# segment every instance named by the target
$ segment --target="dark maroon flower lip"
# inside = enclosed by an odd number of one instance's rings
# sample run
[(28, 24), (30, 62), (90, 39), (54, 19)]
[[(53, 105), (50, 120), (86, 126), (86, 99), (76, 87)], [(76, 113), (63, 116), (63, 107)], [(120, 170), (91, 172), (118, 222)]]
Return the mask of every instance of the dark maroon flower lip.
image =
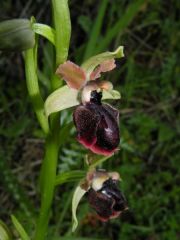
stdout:
[(107, 104), (101, 104), (101, 99), (96, 97), (92, 95), (91, 101), (83, 105), (79, 105), (75, 110), (73, 116), (74, 122), (77, 129), (78, 134), (77, 139), (81, 144), (95, 153), (107, 156), (112, 155), (116, 151), (119, 144), (120, 137), (119, 134), (119, 111)]
[(96, 212), (98, 217), (101, 221), (105, 222), (111, 219), (116, 218), (125, 210), (127, 209), (127, 202), (122, 192), (119, 190), (118, 185), (118, 181), (111, 178), (110, 178), (104, 182), (102, 187), (100, 190), (96, 191), (92, 188), (88, 191), (87, 195), (89, 203), (91, 206)]

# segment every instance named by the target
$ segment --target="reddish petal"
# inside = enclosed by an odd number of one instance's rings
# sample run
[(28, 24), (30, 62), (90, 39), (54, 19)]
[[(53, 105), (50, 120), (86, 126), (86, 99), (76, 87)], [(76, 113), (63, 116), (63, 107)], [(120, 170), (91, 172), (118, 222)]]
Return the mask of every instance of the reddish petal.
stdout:
[(81, 68), (77, 65), (70, 61), (68, 61), (63, 64), (59, 65), (58, 69), (56, 70), (56, 74), (63, 78), (66, 82), (67, 84), (70, 88), (79, 89), (85, 84), (86, 80), (86, 75), (83, 69)]
[(90, 76), (90, 80), (94, 80), (100, 77), (101, 76), (101, 72), (105, 72), (113, 70), (116, 66), (115, 61), (114, 59), (110, 59), (112, 60), (107, 60), (102, 63), (92, 72)]

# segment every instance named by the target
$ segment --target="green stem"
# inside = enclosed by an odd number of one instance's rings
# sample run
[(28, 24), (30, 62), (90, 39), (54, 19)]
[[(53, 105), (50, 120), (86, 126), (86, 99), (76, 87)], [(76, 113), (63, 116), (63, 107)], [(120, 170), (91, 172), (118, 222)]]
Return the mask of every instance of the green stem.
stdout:
[(56, 176), (56, 171), (58, 155), (59, 143), (59, 131), (57, 131), (56, 127), (59, 127), (57, 125), (58, 121), (55, 118), (52, 124), (52, 130), (50, 134), (48, 135), (46, 140), (45, 155), (43, 162), (42, 169), (42, 189), (41, 202), (41, 206), (39, 218), (37, 224), (35, 235), (35, 240), (44, 240), (47, 230), (49, 220), (50, 216), (50, 211), (54, 193), (55, 182)]
[(46, 135), (49, 131), (49, 127), (48, 120), (44, 113), (44, 103), (42, 98), (40, 92), (37, 75), (36, 55), (35, 51), (37, 50), (34, 48), (25, 51), (25, 65), (26, 81), (27, 85), (28, 93), (31, 99), (33, 106), (35, 112), (40, 125)]
[(102, 157), (94, 161), (89, 167), (88, 171), (89, 171), (95, 168), (99, 165), (101, 164), (111, 157), (111, 155), (109, 156)]
[[(56, 176), (57, 163), (59, 147), (59, 140), (60, 118), (60, 114), (58, 113), (50, 117), (51, 123), (51, 131), (48, 135), (46, 141), (46, 146), (45, 155), (41, 169), (41, 207), (39, 217), (37, 223), (34, 240), (44, 240), (47, 232), (47, 229), (50, 216), (50, 212), (54, 193)], [(60, 64), (66, 61), (68, 55), (69, 45), (71, 30), (70, 18), (68, 4), (68, 0), (52, 0), (53, 14), (54, 18), (55, 32), (55, 37), (56, 59), (56, 68)], [(52, 79), (52, 89), (55, 90), (56, 88), (60, 87), (61, 83), (59, 79), (54, 75)]]

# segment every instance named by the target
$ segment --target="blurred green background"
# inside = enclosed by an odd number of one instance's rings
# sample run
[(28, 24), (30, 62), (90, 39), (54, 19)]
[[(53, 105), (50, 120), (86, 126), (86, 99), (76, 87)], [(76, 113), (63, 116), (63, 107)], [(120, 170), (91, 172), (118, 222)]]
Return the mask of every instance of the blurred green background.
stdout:
[[(180, 170), (178, 161), (180, 157), (179, 151), (180, 147), (179, 136), (180, 130), (178, 106), (180, 102), (178, 94), (180, 83), (178, 77), (180, 70), (178, 65), (180, 45), (180, 22), (178, 22), (178, 13), (180, 9), (180, 1), (176, 0), (163, 1), (157, 0), (144, 1), (140, 0), (88, 0), (84, 1), (74, 0), (69, 1), (72, 21), (72, 32), (69, 59), (79, 64), (85, 59), (97, 53), (108, 50), (113, 50), (119, 45), (125, 45), (125, 57), (117, 62), (118, 67), (104, 78), (113, 82), (115, 88), (121, 92), (122, 97), (120, 101), (111, 102), (120, 110), (120, 122), (121, 136), (120, 151), (102, 166), (107, 169), (118, 171), (122, 178), (121, 187), (128, 200), (129, 210), (119, 218), (106, 223), (99, 222), (94, 213), (89, 207), (85, 198), (81, 203), (78, 210), (80, 225), (77, 232), (72, 236), (71, 231), (71, 198), (75, 184), (69, 183), (62, 185), (56, 192), (53, 206), (48, 239), (58, 240), (61, 233), (67, 239), (81, 240), (80, 235), (84, 239), (133, 240), (172, 240), (179, 239), (180, 235), (179, 227), (180, 221)], [(0, 53), (0, 187), (0, 219), (12, 226), (9, 215), (14, 213), (30, 233), (32, 229), (35, 216), (39, 207), (38, 177), (43, 151), (43, 135), (37, 123), (28, 97), (26, 88), (22, 55), (18, 53)], [(84, 168), (83, 160), (86, 150), (75, 141), (75, 129), (72, 122), (72, 109), (62, 112), (61, 148), (59, 158), (58, 172)], [(15, 0), (0, 0), (0, 21), (15, 18), (26, 18), (35, 15), (37, 22), (51, 24), (51, 6), (49, 0)], [(54, 49), (46, 40), (39, 38), (39, 68), (38, 72), (42, 93), (45, 99), (50, 91), (49, 80), (53, 72), (54, 60)]]

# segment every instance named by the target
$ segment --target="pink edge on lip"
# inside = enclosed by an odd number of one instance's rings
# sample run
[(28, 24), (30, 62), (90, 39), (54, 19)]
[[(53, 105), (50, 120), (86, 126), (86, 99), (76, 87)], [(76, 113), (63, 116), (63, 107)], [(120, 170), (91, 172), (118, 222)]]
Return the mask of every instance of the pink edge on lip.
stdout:
[(86, 75), (83, 69), (77, 65), (70, 61), (66, 61), (66, 62), (60, 65), (59, 66), (56, 71), (56, 74), (64, 79), (69, 87), (75, 89), (79, 89), (85, 84), (86, 80)]
[(90, 80), (94, 80), (100, 77), (101, 76), (101, 72), (107, 72), (112, 70), (116, 67), (115, 60), (113, 59), (109, 60), (107, 60), (101, 63), (90, 75)]
[(95, 136), (93, 140), (91, 141), (93, 142), (88, 142), (87, 140), (83, 138), (78, 136), (77, 138), (78, 142), (82, 144), (85, 148), (90, 149), (92, 146), (93, 145), (96, 143), (97, 139)]
[(119, 217), (119, 216), (121, 213), (121, 211), (117, 212), (113, 212), (111, 216), (110, 215), (109, 219), (113, 219)]
[(118, 217), (120, 217), (118, 216), (122, 213), (120, 211), (118, 212), (113, 212), (112, 215), (106, 218), (104, 218), (100, 216), (97, 214), (97, 217), (100, 221), (105, 222), (109, 221), (110, 219), (114, 219)]
[(98, 138), (94, 137), (93, 141), (89, 142), (85, 139), (79, 136), (77, 138), (78, 142), (82, 144), (85, 148), (89, 149), (93, 152), (100, 155), (109, 156), (113, 154), (116, 149), (110, 151), (106, 150), (100, 148), (95, 145), (97, 140), (97, 139)]
[(101, 148), (97, 146), (96, 145), (97, 138), (95, 136), (93, 140), (94, 141), (89, 142), (85, 139), (79, 136), (77, 138), (78, 142), (82, 144), (85, 148), (89, 149), (93, 152), (100, 155), (109, 156), (114, 154), (114, 152), (118, 149), (116, 148), (112, 150), (108, 150), (110, 151)]
[(91, 151), (97, 154), (107, 156), (113, 155), (116, 150), (116, 148), (112, 150), (106, 150), (99, 147), (95, 145), (92, 145), (90, 148)]
[(103, 222), (106, 222), (110, 219), (108, 218), (104, 218), (98, 215), (97, 214), (97, 219), (98, 219)]

